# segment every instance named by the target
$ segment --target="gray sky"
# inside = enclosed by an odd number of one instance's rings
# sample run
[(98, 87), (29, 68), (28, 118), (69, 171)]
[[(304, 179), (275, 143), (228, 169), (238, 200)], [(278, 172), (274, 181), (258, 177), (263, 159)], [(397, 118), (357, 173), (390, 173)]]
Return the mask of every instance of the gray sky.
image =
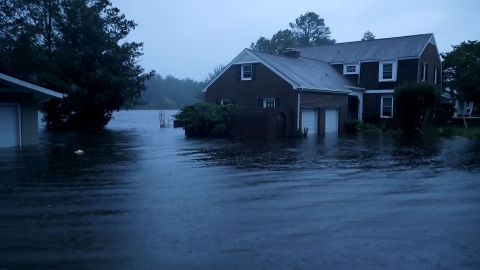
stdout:
[(127, 17), (137, 22), (138, 26), (130, 35), (129, 40), (144, 42), (144, 54), (140, 63), (148, 70), (154, 69), (161, 75), (172, 75), (179, 78), (189, 77), (198, 80), (204, 80), (217, 64), (229, 62), (242, 50), (262, 36), (269, 38), (279, 30), (288, 29), (288, 23), (308, 11), (313, 11), (325, 19), (326, 25), (330, 27), (333, 37), (339, 42), (360, 40), (365, 30), (370, 30), (379, 38), (434, 32), (440, 52), (450, 51), (452, 45), (468, 40), (480, 40), (480, 1), (476, 0), (405, 0), (401, 1), (355, 0), (297, 0), (291, 1), (269, 0), (244, 0), (240, 1), (218, 0), (176, 0), (172, 1), (156, 0), (112, 0), (114, 6), (118, 7)]

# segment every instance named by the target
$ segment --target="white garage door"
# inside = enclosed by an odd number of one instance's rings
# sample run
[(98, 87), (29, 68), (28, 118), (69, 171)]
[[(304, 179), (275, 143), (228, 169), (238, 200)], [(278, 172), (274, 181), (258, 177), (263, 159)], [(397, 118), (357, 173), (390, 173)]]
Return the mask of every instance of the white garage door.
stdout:
[(308, 134), (317, 134), (318, 132), (318, 111), (313, 109), (303, 109), (302, 112), (302, 129), (304, 128), (308, 128)]
[(0, 147), (18, 146), (20, 144), (19, 137), (19, 126), (18, 107), (15, 105), (10, 105), (0, 104)]
[(325, 131), (326, 133), (333, 132), (338, 132), (339, 120), (339, 113), (338, 109), (326, 109), (325, 112)]

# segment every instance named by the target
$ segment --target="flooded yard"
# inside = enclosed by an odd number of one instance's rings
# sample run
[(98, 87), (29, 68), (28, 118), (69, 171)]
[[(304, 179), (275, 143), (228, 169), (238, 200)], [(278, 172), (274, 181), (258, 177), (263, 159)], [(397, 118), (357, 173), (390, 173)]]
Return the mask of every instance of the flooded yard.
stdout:
[[(459, 138), (445, 139), (410, 139), (398, 136), (360, 135), (353, 137), (278, 141), (272, 142), (186, 139), (181, 129), (159, 128), (159, 111), (123, 111), (118, 113), (105, 131), (96, 133), (50, 133), (41, 129), (39, 146), (25, 149), (0, 149), (0, 269), (310, 269), (480, 269), (480, 141)], [(73, 154), (78, 148), (86, 153), (80, 156)]]

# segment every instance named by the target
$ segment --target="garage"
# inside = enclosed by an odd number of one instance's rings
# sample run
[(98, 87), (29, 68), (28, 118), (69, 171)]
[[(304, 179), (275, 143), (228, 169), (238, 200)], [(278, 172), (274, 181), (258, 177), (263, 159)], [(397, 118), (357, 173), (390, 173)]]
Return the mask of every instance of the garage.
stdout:
[(0, 147), (6, 147), (15, 146), (19, 145), (20, 140), (19, 119), (19, 114), (18, 116), (19, 111), (18, 106), (13, 104), (0, 104), (0, 123), (2, 123), (0, 126)]
[(326, 109), (325, 112), (325, 133), (338, 133), (339, 127), (339, 110), (337, 109)]
[(308, 128), (308, 134), (317, 134), (318, 132), (318, 110), (314, 109), (302, 109), (302, 128)]
[(0, 72), (0, 149), (4, 147), (9, 147), (35, 145), (38, 141), (37, 135), (38, 133), (38, 104), (43, 101), (53, 98), (62, 98), (63, 94), (27, 82)]

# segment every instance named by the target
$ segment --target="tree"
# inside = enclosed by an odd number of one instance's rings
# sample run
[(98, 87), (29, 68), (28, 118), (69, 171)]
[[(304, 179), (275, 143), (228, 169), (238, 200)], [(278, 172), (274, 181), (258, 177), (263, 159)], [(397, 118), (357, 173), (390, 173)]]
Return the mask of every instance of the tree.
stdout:
[(360, 40), (362, 41), (375, 40), (375, 35), (369, 30), (367, 30), (363, 35), (362, 39)]
[(409, 82), (396, 88), (394, 93), (396, 102), (397, 114), (399, 116), (402, 129), (407, 132), (418, 131), (422, 129), (427, 113), (428, 109), (432, 108), (440, 92), (433, 85), (426, 83)]
[(42, 106), (47, 127), (52, 128), (98, 129), (104, 127), (111, 118), (112, 112), (130, 104), (145, 88), (145, 80), (152, 76), (152, 72), (146, 74), (143, 68), (136, 63), (141, 54), (143, 43), (125, 41), (126, 37), (136, 26), (135, 22), (125, 18), (118, 8), (112, 7), (110, 0), (46, 0), (42, 1), (20, 0), (6, 0), (0, 7), (0, 19), (4, 24), (0, 33), (0, 50), (4, 56), (0, 63), (0, 69), (9, 73), (42, 85), (63, 91), (67, 96), (62, 100), (52, 100)]
[(335, 43), (335, 40), (330, 38), (330, 29), (326, 26), (323, 18), (320, 18), (318, 14), (311, 12), (306, 13), (295, 20), (295, 23), (290, 23), (290, 29), (280, 30), (269, 39), (261, 36), (256, 42), (251, 44), (250, 48), (257, 51), (280, 55), (285, 53), (287, 49), (302, 46), (315, 46)]
[(298, 45), (303, 47), (312, 46), (331, 44), (335, 43), (335, 40), (330, 38), (331, 33), (329, 27), (326, 26), (324, 19), (317, 14), (313, 12), (308, 12), (296, 19), (294, 23), (289, 24), (296, 38)]
[(453, 47), (453, 51), (442, 54), (443, 60), (443, 68), (444, 86), (454, 89), (459, 93), (459, 98), (468, 101), (480, 102), (480, 41), (467, 41)]
[(221, 73), (226, 66), (223, 64), (217, 64), (219, 65), (215, 66), (212, 72), (208, 74), (208, 75), (205, 81), (205, 84), (207, 84), (212, 80), (219, 74)]

